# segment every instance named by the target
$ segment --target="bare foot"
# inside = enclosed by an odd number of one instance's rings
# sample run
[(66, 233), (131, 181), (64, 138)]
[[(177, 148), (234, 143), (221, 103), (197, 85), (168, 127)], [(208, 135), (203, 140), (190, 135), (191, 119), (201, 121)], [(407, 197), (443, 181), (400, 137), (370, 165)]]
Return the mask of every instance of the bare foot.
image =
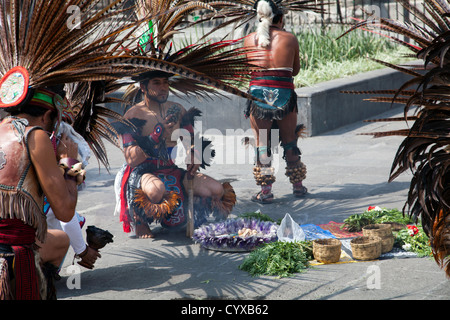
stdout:
[(148, 224), (145, 224), (141, 223), (136, 226), (136, 236), (141, 239), (155, 238), (149, 227)]

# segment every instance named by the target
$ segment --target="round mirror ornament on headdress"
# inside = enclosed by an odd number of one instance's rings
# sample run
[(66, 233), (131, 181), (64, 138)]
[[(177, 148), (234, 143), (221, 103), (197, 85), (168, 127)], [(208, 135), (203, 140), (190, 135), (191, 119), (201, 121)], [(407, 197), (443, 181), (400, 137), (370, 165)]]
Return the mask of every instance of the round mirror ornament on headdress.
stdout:
[(27, 70), (23, 67), (17, 66), (8, 71), (0, 80), (0, 108), (6, 108), (16, 106), (23, 102), (26, 98), (28, 93), (29, 81), (29, 75)]

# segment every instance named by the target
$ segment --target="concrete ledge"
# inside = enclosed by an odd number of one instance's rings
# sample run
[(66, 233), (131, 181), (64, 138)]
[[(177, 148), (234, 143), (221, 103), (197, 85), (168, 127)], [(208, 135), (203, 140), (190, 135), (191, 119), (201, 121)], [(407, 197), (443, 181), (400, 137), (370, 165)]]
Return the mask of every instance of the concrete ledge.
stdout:
[(299, 123), (304, 123), (310, 136), (318, 135), (337, 128), (373, 117), (386, 111), (393, 107), (390, 103), (378, 103), (363, 101), (371, 95), (340, 93), (342, 91), (351, 90), (360, 91), (390, 89), (397, 89), (408, 80), (412, 77), (403, 73), (388, 68), (377, 70), (345, 78), (324, 82), (312, 87), (308, 87), (297, 89), (299, 112)]
[[(305, 124), (308, 136), (318, 135), (345, 125), (364, 120), (382, 113), (391, 108), (391, 103), (377, 103), (362, 101), (369, 95), (342, 94), (342, 90), (354, 90), (358, 91), (388, 89), (397, 89), (411, 77), (389, 68), (385, 68), (353, 76), (321, 83), (314, 86), (296, 89), (299, 110), (298, 123)], [(229, 94), (223, 96), (200, 100), (195, 97), (183, 99), (173, 96), (169, 97), (171, 101), (179, 102), (187, 109), (194, 106), (204, 112), (201, 121), (202, 127), (200, 131), (204, 132), (209, 129), (216, 129), (225, 134), (227, 129), (235, 130), (240, 129), (246, 130), (250, 129), (249, 120), (244, 117), (244, 111), (246, 107), (246, 100)], [(123, 112), (123, 106), (116, 105), (112, 108), (119, 112)]]

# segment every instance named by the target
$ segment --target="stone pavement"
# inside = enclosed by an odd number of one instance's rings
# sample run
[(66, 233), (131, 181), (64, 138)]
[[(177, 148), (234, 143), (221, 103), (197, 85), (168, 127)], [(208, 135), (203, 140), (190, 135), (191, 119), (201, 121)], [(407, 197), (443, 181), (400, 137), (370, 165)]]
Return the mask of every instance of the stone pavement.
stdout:
[[(316, 266), (292, 277), (279, 279), (267, 276), (253, 277), (237, 268), (248, 254), (244, 253), (223, 253), (203, 249), (185, 236), (185, 231), (172, 233), (155, 226), (156, 239), (136, 239), (124, 233), (118, 216), (114, 216), (115, 198), (113, 186), (115, 175), (123, 161), (121, 151), (111, 146), (109, 155), (112, 168), (109, 173), (93, 159), (88, 167), (87, 188), (79, 194), (78, 212), (87, 218), (87, 225), (94, 225), (114, 233), (114, 243), (107, 245), (101, 252), (102, 256), (93, 270), (82, 269), (69, 273), (73, 254), (70, 250), (61, 273), (63, 277), (57, 284), (58, 300), (151, 300), (192, 299), (199, 300), (225, 299), (268, 300), (326, 300), (445, 299), (450, 298), (450, 283), (432, 258), (419, 258), (385, 259), (376, 261)], [(411, 175), (406, 173), (390, 184), (387, 180), (393, 159), (402, 137), (375, 138), (358, 134), (380, 130), (389, 130), (404, 124), (374, 123), (361, 123), (353, 124), (325, 134), (302, 139), (299, 143), (308, 172), (305, 182), (310, 194), (301, 199), (293, 198), (279, 153), (275, 166), (279, 166), (274, 191), (276, 201), (272, 204), (263, 206), (250, 201), (250, 196), (256, 192), (252, 171), (253, 164), (252, 159), (244, 161), (238, 156), (249, 152), (239, 143), (242, 137), (230, 136), (224, 137), (216, 136), (214, 144), (217, 151), (216, 162), (205, 172), (218, 180), (231, 182), (237, 194), (238, 202), (233, 212), (233, 216), (259, 209), (276, 220), (288, 213), (299, 223), (323, 224), (332, 221), (341, 222), (351, 214), (361, 213), (371, 205), (401, 209), (405, 201)], [(367, 284), (373, 266), (380, 272), (380, 288), (372, 288)], [(401, 109), (393, 109), (380, 117), (401, 115)]]

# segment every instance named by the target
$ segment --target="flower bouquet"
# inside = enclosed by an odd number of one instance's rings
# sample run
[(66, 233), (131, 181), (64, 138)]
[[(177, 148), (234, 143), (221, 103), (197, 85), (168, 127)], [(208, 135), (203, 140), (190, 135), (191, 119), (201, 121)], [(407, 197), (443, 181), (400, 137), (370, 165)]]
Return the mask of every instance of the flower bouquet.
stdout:
[(428, 256), (432, 256), (431, 247), (429, 243), (429, 239), (423, 230), (422, 226), (411, 225), (407, 225), (407, 228), (399, 231), (396, 236), (396, 241), (403, 250), (416, 253), (419, 257)]
[(205, 224), (194, 230), (193, 240), (204, 248), (212, 250), (228, 252), (245, 252), (253, 250), (258, 246), (265, 243), (269, 243), (277, 240), (277, 236), (276, 232), (278, 227), (276, 223), (254, 219), (237, 218), (235, 219), (229, 219), (216, 223)]

